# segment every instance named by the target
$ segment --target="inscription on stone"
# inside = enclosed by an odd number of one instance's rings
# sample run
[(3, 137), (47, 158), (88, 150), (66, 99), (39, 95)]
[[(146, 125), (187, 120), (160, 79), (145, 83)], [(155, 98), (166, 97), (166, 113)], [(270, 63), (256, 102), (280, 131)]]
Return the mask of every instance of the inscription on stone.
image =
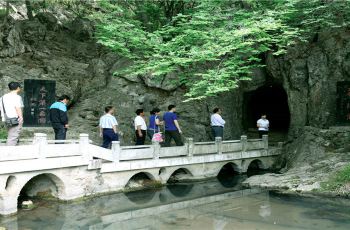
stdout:
[(31, 127), (37, 127), (48, 126), (50, 125), (49, 114), (49, 108), (51, 104), (55, 101), (55, 94), (56, 82), (48, 80), (36, 80), (28, 79), (24, 81), (24, 126)]

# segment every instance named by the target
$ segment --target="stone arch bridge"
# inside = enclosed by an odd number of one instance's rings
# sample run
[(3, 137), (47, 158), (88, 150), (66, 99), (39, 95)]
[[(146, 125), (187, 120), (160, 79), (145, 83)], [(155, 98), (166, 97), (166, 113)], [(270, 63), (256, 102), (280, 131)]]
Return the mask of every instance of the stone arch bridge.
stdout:
[(31, 192), (30, 182), (36, 181), (37, 191), (44, 192), (49, 189), (51, 194), (61, 200), (72, 200), (92, 195), (110, 193), (124, 190), (131, 178), (141, 173), (146, 174), (149, 179), (165, 184), (171, 176), (180, 171), (186, 174), (188, 179), (203, 179), (217, 176), (221, 169), (225, 166), (231, 166), (236, 172), (241, 173), (247, 172), (248, 167), (253, 163), (266, 170), (272, 166), (277, 155), (281, 154), (281, 147), (269, 148), (267, 135), (260, 139), (247, 139), (247, 136), (242, 136), (240, 140), (223, 141), (219, 137), (213, 142), (201, 142), (195, 143), (192, 138), (188, 138), (184, 146), (162, 148), (158, 143), (141, 146), (120, 146), (120, 142), (113, 142), (111, 150), (91, 144), (87, 134), (81, 134), (79, 140), (58, 141), (48, 140), (46, 134), (36, 133), (31, 144), (15, 146), (0, 146), (0, 215), (9, 215), (17, 212), (18, 198), (23, 189)]

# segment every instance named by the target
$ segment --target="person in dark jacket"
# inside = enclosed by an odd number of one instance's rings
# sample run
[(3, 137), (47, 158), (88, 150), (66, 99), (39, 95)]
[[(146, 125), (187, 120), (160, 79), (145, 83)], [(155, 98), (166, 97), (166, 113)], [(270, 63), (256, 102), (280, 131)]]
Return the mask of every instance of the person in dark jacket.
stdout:
[(58, 100), (57, 102), (53, 103), (50, 107), (50, 120), (55, 133), (55, 140), (65, 140), (66, 138), (66, 133), (69, 126), (68, 124), (67, 107), (68, 104), (70, 100), (70, 97), (66, 95), (62, 95)]

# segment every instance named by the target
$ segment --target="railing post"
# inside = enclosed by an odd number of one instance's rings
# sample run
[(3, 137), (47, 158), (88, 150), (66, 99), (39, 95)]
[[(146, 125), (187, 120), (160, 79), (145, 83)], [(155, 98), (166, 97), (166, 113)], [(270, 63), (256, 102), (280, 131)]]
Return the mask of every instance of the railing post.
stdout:
[(194, 144), (194, 139), (192, 138), (187, 138), (186, 140), (188, 148), (187, 151), (188, 151), (187, 154), (189, 156), (193, 156)]
[(246, 135), (242, 135), (241, 137), (242, 151), (242, 152), (246, 152), (247, 150), (247, 136)]
[(215, 143), (217, 151), (218, 154), (222, 154), (222, 137), (215, 137)]
[(159, 159), (160, 155), (160, 147), (161, 147), (159, 142), (155, 141), (152, 141), (153, 154), (153, 158), (155, 159)]
[(114, 162), (119, 162), (120, 158), (121, 147), (120, 146), (120, 141), (112, 141), (112, 155)]
[(88, 147), (89, 143), (89, 135), (87, 134), (80, 134), (79, 145), (81, 155), (85, 156), (89, 161), (91, 158), (90, 154), (89, 153)]
[(263, 145), (264, 149), (268, 149), (268, 135), (263, 135), (262, 137)]
[(38, 154), (39, 158), (45, 158), (45, 147), (47, 144), (47, 134), (43, 133), (35, 133), (34, 136), (33, 144), (37, 145), (38, 147)]

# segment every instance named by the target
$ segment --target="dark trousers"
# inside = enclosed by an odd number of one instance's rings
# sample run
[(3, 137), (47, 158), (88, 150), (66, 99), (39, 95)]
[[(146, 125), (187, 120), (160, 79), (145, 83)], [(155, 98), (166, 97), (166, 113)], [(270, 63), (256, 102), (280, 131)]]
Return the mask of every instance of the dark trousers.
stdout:
[(223, 130), (224, 130), (222, 126), (212, 126), (212, 133), (215, 141), (215, 137), (221, 137), (223, 140)]
[(101, 147), (106, 148), (111, 148), (111, 145), (112, 141), (118, 141), (119, 139), (118, 135), (115, 133), (113, 129), (103, 129), (103, 143)]
[(166, 147), (170, 147), (172, 139), (174, 139), (174, 140), (176, 144), (176, 146), (182, 146), (184, 145), (182, 141), (181, 134), (180, 135), (179, 131), (170, 131), (166, 130), (165, 133), (165, 141), (164, 146)]
[(138, 130), (135, 131), (136, 139), (136, 145), (144, 145), (146, 136), (146, 130), (141, 130), (142, 134), (142, 136), (139, 136), (139, 134)]
[(55, 140), (66, 140), (66, 134), (67, 130), (62, 124), (61, 126), (57, 126), (53, 127), (55, 134)]
[(259, 130), (258, 132), (259, 134), (259, 138), (262, 138), (263, 135), (268, 135), (268, 131)]

